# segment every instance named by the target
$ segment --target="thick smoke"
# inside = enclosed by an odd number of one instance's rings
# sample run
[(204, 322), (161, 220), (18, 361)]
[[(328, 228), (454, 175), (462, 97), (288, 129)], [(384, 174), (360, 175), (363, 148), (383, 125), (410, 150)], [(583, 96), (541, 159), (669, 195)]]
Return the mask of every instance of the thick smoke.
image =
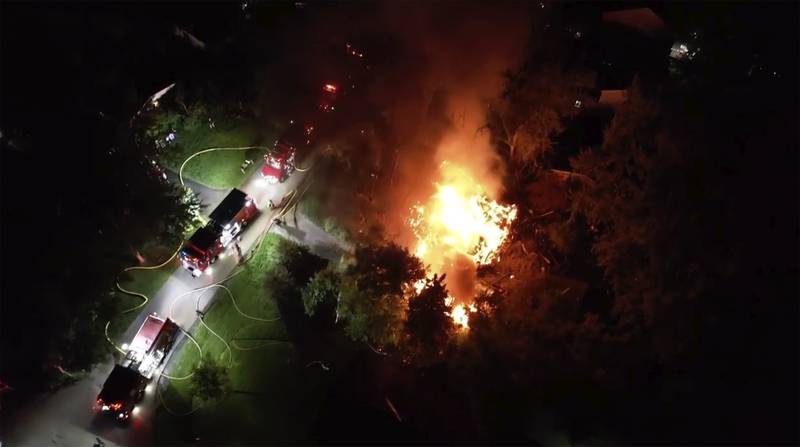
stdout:
[[(414, 239), (406, 222), (412, 204), (426, 201), (434, 191), (440, 163), (446, 160), (466, 168), (491, 198), (499, 197), (503, 166), (490, 145), (488, 131), (482, 131), (489, 101), (500, 94), (504, 82), (503, 73), (516, 67), (523, 59), (530, 35), (530, 12), (527, 4), (450, 2), (413, 3), (409, 2), (390, 2), (379, 6), (359, 4), (349, 5), (346, 11), (337, 8), (324, 13), (317, 28), (320, 35), (360, 36), (367, 48), (367, 59), (373, 61), (366, 91), (357, 94), (366, 94), (383, 124), (383, 130), (356, 154), (351, 154), (352, 163), (371, 164), (367, 169), (376, 177), (375, 185), (369, 188), (370, 201), (349, 200), (347, 205), (340, 199), (337, 205), (340, 217), (349, 216), (350, 223), (363, 228), (365, 219), (377, 221), (390, 237), (413, 249)], [(454, 271), (449, 276), (450, 289), (459, 289), (456, 276), (472, 278), (475, 269), (461, 267), (457, 276)], [(342, 206), (361, 207), (356, 211), (343, 209)], [(353, 216), (361, 216), (360, 223)]]
[(391, 232), (403, 234), (409, 207), (413, 202), (426, 199), (432, 190), (440, 162), (446, 160), (467, 167), (491, 196), (497, 197), (501, 186), (502, 164), (490, 145), (488, 132), (482, 130), (489, 100), (498, 96), (503, 86), (503, 72), (512, 69), (520, 63), (529, 38), (530, 19), (525, 7), (514, 4), (449, 2), (425, 4), (393, 2), (377, 14), (373, 27), (390, 35), (398, 44), (397, 60), (383, 71), (370, 93), (375, 102), (386, 106), (394, 144), (386, 148), (398, 154), (386, 154), (386, 158), (399, 160), (384, 202), (393, 204), (386, 223)]

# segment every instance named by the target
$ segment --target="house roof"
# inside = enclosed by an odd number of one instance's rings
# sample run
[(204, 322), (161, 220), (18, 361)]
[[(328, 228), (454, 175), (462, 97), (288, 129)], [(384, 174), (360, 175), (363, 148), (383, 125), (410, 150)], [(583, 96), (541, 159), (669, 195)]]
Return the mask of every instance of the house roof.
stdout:
[(602, 90), (598, 103), (600, 106), (616, 107), (620, 105), (626, 101), (627, 97), (627, 89), (615, 89), (613, 90)]
[(614, 23), (626, 26), (648, 34), (655, 34), (665, 29), (665, 22), (654, 12), (649, 8), (635, 8), (622, 10), (605, 12), (602, 15), (602, 20), (607, 23)]

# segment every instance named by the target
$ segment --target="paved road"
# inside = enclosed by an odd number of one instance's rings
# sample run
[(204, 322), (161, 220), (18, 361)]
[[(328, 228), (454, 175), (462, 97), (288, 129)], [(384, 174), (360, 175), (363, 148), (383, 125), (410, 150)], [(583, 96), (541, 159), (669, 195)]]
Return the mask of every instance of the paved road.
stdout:
[[(21, 412), (4, 443), (15, 446), (92, 446), (98, 436), (107, 446), (122, 445), (152, 445), (152, 416), (158, 404), (151, 386), (132, 419), (130, 427), (124, 429), (104, 418), (96, 417), (91, 406), (114, 363), (110, 359), (90, 372), (89, 377), (29, 405), (27, 409)], [(257, 170), (240, 188), (255, 199), (262, 213), (243, 234), (240, 246), (246, 254), (268, 229), (308, 246), (316, 254), (334, 260), (350, 248), (298, 213), (296, 227), (293, 218), (286, 219), (286, 227), (271, 225), (272, 215), (267, 206), (268, 199), (278, 203), (285, 194), (298, 186), (304, 179), (305, 173), (297, 172), (283, 184), (269, 185), (262, 181)], [(131, 340), (147, 315), (154, 312), (171, 318), (183, 328), (189, 330), (195, 322), (197, 307), (203, 308), (214, 295), (191, 291), (229, 277), (236, 264), (235, 256), (230, 249), (228, 255), (216, 262), (210, 273), (195, 279), (175, 262), (176, 270), (125, 332), (121, 340)], [(205, 212), (209, 212), (226, 194), (191, 182), (187, 185), (196, 189), (202, 200), (211, 205)]]
[[(192, 190), (198, 197), (203, 206), (201, 213), (205, 216), (208, 216), (218, 204), (222, 201), (229, 191), (229, 189), (219, 189), (211, 188), (184, 177), (184, 184)], [(167, 179), (177, 185), (180, 185), (179, 175), (170, 169), (166, 169)]]

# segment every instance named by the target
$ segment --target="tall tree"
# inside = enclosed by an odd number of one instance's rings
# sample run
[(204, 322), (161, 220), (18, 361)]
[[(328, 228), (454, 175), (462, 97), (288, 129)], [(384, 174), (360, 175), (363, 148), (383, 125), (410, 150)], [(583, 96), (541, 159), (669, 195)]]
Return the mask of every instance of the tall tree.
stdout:
[(206, 356), (194, 369), (190, 384), (194, 400), (198, 400), (201, 404), (213, 403), (222, 399), (230, 391), (230, 381), (228, 369), (209, 356)]
[[(2, 112), (3, 228), (3, 258), (6, 277), (15, 281), (4, 281), (2, 298), (3, 358), (0, 374), (15, 390), (10, 399), (43, 389), (60, 370), (74, 371), (88, 368), (110, 350), (103, 333), (104, 324), (121, 309), (112, 292), (119, 272), (137, 261), (133, 252), (152, 242), (176, 246), (192, 219), (191, 212), (197, 203), (183, 198), (184, 194), (150, 172), (150, 148), (137, 144), (128, 121), (151, 91), (142, 92), (140, 84), (161, 83), (158, 79), (137, 78), (127, 64), (132, 60), (142, 61), (112, 42), (126, 33), (110, 32), (106, 21), (91, 14), (64, 8), (25, 7), (4, 8), (2, 36), (14, 35), (26, 45), (5, 45)], [(73, 36), (75, 41), (94, 42), (98, 45), (64, 45), (63, 35)], [(56, 69), (61, 74), (55, 79), (44, 74)], [(38, 34), (33, 29), (50, 29), (53, 33)], [(141, 43), (137, 37), (125, 41)], [(26, 334), (22, 337), (12, 337), (8, 334)]]
[(340, 285), (340, 275), (335, 269), (327, 268), (316, 273), (311, 279), (302, 292), (302, 298), (306, 314), (313, 317), (319, 306), (325, 304), (335, 303), (338, 301)]
[(439, 276), (435, 275), (426, 281), (424, 288), (415, 296), (409, 299), (408, 314), (404, 326), (404, 336), (403, 347), (407, 360), (414, 364), (421, 366), (427, 366), (443, 359), (446, 352), (447, 345), (454, 330), (453, 322), (450, 316), (453, 306), (447, 302), (448, 292), (444, 281), (446, 275)]
[(392, 242), (384, 242), (378, 245), (364, 245), (356, 247), (354, 259), (342, 275), (341, 294), (337, 309), (338, 314), (345, 320), (347, 334), (354, 340), (372, 342), (381, 345), (392, 345), (397, 343), (405, 316), (408, 295), (413, 283), (425, 277), (425, 270), (420, 260), (412, 255), (404, 248)]
[(593, 76), (586, 72), (564, 69), (556, 63), (539, 63), (533, 55), (534, 60), (525, 65), (520, 71), (506, 74), (506, 87), (502, 96), (492, 104), (487, 117), (487, 126), (497, 146), (509, 161), (522, 168), (531, 167), (537, 169), (552, 149), (552, 139), (564, 130), (563, 120), (580, 112), (580, 105), (587, 102), (587, 93), (593, 82)]

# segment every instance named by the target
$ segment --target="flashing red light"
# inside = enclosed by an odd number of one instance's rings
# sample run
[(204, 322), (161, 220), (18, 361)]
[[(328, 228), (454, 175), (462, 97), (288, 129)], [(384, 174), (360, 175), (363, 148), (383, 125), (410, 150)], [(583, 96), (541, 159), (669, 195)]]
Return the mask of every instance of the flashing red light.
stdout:
[(337, 89), (337, 88), (335, 85), (331, 84), (326, 84), (323, 86), (323, 90), (331, 93), (335, 93)]

